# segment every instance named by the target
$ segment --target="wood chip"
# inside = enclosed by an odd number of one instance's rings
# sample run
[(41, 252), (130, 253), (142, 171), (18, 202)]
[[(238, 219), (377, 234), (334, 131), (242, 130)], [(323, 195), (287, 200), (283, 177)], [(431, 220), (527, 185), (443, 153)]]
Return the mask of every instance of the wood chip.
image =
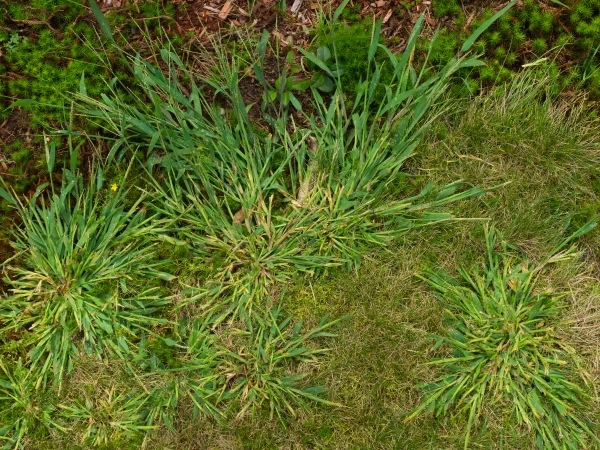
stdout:
[(386, 14), (383, 20), (383, 22), (384, 24), (388, 22), (391, 17), (393, 13), (393, 11), (391, 8)]
[(231, 0), (227, 0), (218, 15), (219, 20), (226, 20), (233, 6), (233, 1)]
[(298, 12), (302, 4), (303, 0), (295, 0), (291, 7), (291, 12), (294, 14)]
[(287, 37), (280, 33), (280, 32), (276, 30), (271, 33), (277, 38), (286, 46), (291, 45), (292, 43), (292, 37), (290, 36)]
[(204, 5), (203, 8), (209, 11), (216, 13), (220, 13), (220, 10), (216, 8), (206, 5)]
[(379, 8), (386, 6), (386, 5), (388, 2), (384, 0), (380, 0), (376, 2), (375, 5)]
[(429, 26), (430, 25), (431, 27), (435, 27), (437, 23), (438, 22), (434, 19), (428, 16), (425, 16), (425, 20)]

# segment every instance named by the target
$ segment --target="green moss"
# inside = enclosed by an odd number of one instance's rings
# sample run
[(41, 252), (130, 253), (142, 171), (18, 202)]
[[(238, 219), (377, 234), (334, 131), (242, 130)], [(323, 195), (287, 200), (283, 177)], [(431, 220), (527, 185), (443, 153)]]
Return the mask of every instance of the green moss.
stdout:
[[(600, 55), (596, 49), (600, 49), (600, 3), (596, 0), (577, 0), (570, 2), (570, 9), (562, 8), (555, 3), (550, 10), (545, 3), (534, 0), (523, 0), (496, 21), (475, 43), (474, 50), (479, 53), (484, 53), (484, 59), (489, 63), (488, 67), (462, 72), (461, 77), (469, 84), (468, 79), (472, 77), (480, 80), (484, 86), (510, 79), (513, 75), (508, 71), (517, 72), (524, 63), (532, 62), (550, 51), (552, 56), (561, 51), (561, 59), (567, 58), (576, 64), (564, 65), (563, 71), (553, 82), (552, 90), (563, 89), (570, 85), (585, 86), (593, 95), (600, 94), (596, 87), (598, 83), (596, 76), (579, 68), (582, 64), (589, 68), (591, 63), (600, 62)], [(437, 65), (442, 64), (455, 53), (466, 36), (463, 32), (464, 26), (464, 15), (460, 14), (452, 28), (442, 29), (438, 41), (434, 46), (431, 59)], [(432, 5), (435, 14), (439, 16), (459, 14), (460, 8), (454, 0), (435, 0)], [(488, 9), (472, 22), (467, 33), (474, 30), (492, 16), (495, 11)], [(460, 3), (466, 5), (474, 2), (466, 0)], [(423, 43), (421, 48), (424, 53), (427, 46)]]
[(31, 151), (27, 148), (23, 148), (19, 150), (12, 153), (12, 159), (17, 163), (22, 164), (28, 161), (31, 155)]
[[(440, 33), (432, 48), (430, 56), (430, 61), (435, 65), (444, 65), (454, 56), (461, 43), (461, 37), (458, 33), (443, 29)], [(429, 44), (424, 42), (421, 46), (421, 51), (426, 51)]]
[[(8, 93), (10, 97), (35, 100), (43, 104), (60, 105), (64, 104), (66, 94), (78, 91), (82, 73), (85, 72), (88, 89), (95, 93), (99, 93), (108, 75), (107, 71), (101, 68), (103, 63), (96, 53), (89, 47), (81, 43), (77, 35), (73, 29), (67, 31), (61, 39), (57, 38), (49, 29), (43, 29), (35, 39), (30, 39), (19, 46), (16, 51), (9, 53), (6, 57), (13, 70), (19, 72), (22, 78), (8, 82)], [(51, 108), (43, 107), (32, 110), (32, 122), (34, 126), (42, 125), (47, 126), (52, 122), (60, 121), (63, 117), (61, 112)], [(93, 30), (87, 25), (86, 36), (92, 36)], [(89, 44), (99, 46), (98, 40), (94, 38)]]
[(435, 16), (440, 17), (451, 15), (455, 15), (460, 14), (462, 10), (460, 3), (456, 0), (433, 0), (432, 5)]
[[(368, 53), (372, 36), (372, 21), (364, 21), (350, 26), (341, 24), (332, 31), (321, 33), (317, 38), (317, 47), (326, 46), (334, 53), (333, 49), (335, 48), (335, 54), (344, 71), (341, 80), (344, 91), (349, 94), (349, 101), (353, 101), (358, 83), (365, 80), (369, 75), (369, 70), (373, 70), (373, 63), (369, 64)], [(383, 87), (392, 76), (391, 65), (386, 64), (387, 56), (382, 50), (378, 50), (375, 55), (375, 62), (379, 64), (381, 75), (379, 86), (375, 93), (376, 98), (383, 98), (384, 92)], [(383, 37), (380, 37), (380, 42), (383, 42)]]
[(547, 45), (546, 41), (542, 38), (537, 38), (532, 41), (532, 48), (533, 52), (537, 54), (541, 54), (547, 49)]

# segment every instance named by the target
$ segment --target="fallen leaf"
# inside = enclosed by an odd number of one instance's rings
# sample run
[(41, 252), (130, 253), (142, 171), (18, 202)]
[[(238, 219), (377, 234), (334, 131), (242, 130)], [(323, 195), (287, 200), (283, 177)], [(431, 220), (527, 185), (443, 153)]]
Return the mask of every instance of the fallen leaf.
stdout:
[(276, 30), (271, 33), (277, 38), (285, 45), (291, 45), (292, 41), (291, 35), (287, 37), (278, 31)]
[(438, 22), (434, 19), (428, 16), (425, 16), (425, 20), (429, 26), (430, 25), (431, 27), (435, 27), (437, 23)]

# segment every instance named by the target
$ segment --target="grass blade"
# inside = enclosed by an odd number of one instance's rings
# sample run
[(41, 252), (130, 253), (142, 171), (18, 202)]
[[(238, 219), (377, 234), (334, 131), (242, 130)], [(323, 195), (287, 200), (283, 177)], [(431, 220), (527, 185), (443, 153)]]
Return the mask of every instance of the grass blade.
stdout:
[(469, 51), (479, 36), (487, 30), (492, 24), (509, 10), (516, 4), (518, 0), (512, 0), (510, 3), (495, 14), (489, 19), (487, 20), (480, 26), (466, 39), (461, 48), (461, 52), (465, 52)]

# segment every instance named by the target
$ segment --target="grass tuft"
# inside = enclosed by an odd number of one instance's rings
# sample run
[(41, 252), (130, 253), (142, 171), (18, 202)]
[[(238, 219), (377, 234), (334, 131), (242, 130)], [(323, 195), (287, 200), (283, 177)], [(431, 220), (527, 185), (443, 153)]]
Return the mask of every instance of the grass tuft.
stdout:
[[(511, 408), (517, 423), (534, 430), (537, 435), (536, 445), (541, 449), (557, 449), (585, 447), (587, 437), (599, 442), (591, 427), (577, 412), (590, 397), (585, 390), (573, 380), (573, 374), (567, 367), (569, 363), (577, 365), (573, 348), (566, 343), (557, 328), (564, 305), (559, 302), (565, 294), (537, 290), (535, 285), (540, 272), (548, 263), (569, 259), (570, 251), (559, 252), (566, 244), (565, 240), (550, 257), (537, 266), (510, 254), (508, 245), (500, 240), (496, 230), (486, 228), (485, 236), (488, 261), (481, 271), (476, 267), (473, 271), (459, 270), (462, 280), (453, 279), (446, 272), (430, 273), (426, 280), (438, 293), (439, 298), (446, 308), (450, 329), (438, 341), (435, 348), (447, 343), (452, 352), (451, 356), (434, 360), (429, 364), (442, 366), (444, 375), (422, 386), (425, 396), (421, 404), (406, 420), (410, 420), (420, 414), (433, 411), (438, 417), (452, 411), (458, 414), (467, 413), (468, 419), (464, 448), (468, 448), (472, 427), (485, 407)], [(593, 227), (589, 224), (574, 235), (581, 235)]]
[[(37, 379), (36, 387), (45, 386), (50, 374), (56, 384), (60, 385), (65, 375), (72, 370), (74, 358), (82, 348), (88, 353), (101, 354), (105, 351), (123, 357), (128, 354), (138, 332), (165, 321), (151, 316), (168, 302), (151, 289), (130, 293), (126, 283), (134, 276), (167, 279), (171, 276), (156, 269), (161, 264), (152, 259), (153, 216), (147, 214), (140, 198), (128, 209), (122, 204), (125, 192), (115, 193), (104, 187), (101, 170), (93, 174), (91, 182), (85, 183), (80, 172), (63, 169), (60, 191), (51, 184), (47, 200), (42, 192), (49, 184), (41, 185), (31, 200), (24, 204), (16, 195), (2, 189), (2, 194), (12, 201), (22, 225), (15, 228), (13, 245), (18, 252), (12, 261), (18, 260), (20, 265), (10, 265), (10, 260), (3, 263), (9, 276), (5, 279), (11, 293), (2, 303), (0, 310), (3, 326), (2, 331), (17, 334), (26, 333), (30, 362), (29, 368)], [(48, 148), (48, 166), (52, 172), (54, 152)]]

